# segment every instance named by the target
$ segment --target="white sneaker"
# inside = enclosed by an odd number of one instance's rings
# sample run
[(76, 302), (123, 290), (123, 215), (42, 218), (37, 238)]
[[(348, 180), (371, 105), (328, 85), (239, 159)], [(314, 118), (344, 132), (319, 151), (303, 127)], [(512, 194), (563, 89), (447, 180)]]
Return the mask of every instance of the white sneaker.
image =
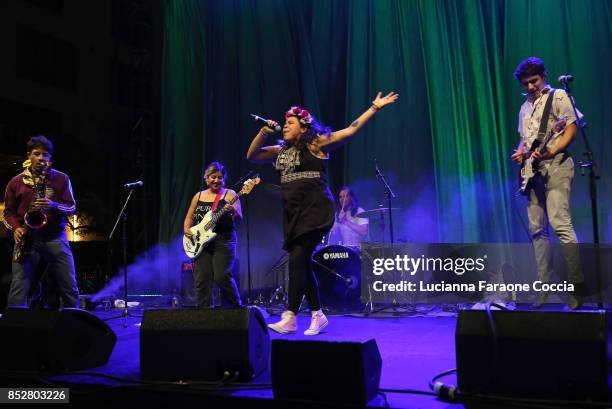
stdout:
[(313, 335), (318, 335), (321, 331), (323, 329), (328, 326), (328, 321), (326, 317), (321, 310), (313, 311), (311, 321), (310, 327), (304, 332), (304, 335), (312, 336)]
[(293, 334), (296, 332), (297, 328), (296, 315), (291, 311), (284, 311), (281, 316), (281, 320), (276, 323), (272, 324), (268, 324), (268, 328), (278, 333), (283, 334)]

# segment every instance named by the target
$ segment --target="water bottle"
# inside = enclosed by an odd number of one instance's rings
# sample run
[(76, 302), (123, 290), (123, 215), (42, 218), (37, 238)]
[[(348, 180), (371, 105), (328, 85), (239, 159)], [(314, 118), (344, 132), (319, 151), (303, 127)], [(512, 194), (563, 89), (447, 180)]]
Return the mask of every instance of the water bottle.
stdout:
[(173, 292), (172, 300), (171, 302), (172, 308), (180, 308), (180, 300), (176, 289), (174, 289)]

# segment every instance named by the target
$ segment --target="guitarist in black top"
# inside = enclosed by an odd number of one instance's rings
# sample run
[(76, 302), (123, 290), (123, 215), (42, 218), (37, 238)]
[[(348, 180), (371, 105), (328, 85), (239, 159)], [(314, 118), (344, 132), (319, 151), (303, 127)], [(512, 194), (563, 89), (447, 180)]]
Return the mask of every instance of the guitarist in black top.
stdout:
[(241, 206), (238, 200), (232, 205), (227, 203), (237, 195), (234, 191), (224, 187), (227, 174), (223, 165), (218, 162), (213, 162), (205, 169), (205, 180), (208, 188), (194, 195), (184, 221), (184, 236), (191, 236), (190, 227), (199, 223), (207, 212), (224, 209), (228, 212), (220, 218), (213, 231), (217, 233), (215, 239), (205, 245), (201, 253), (194, 261), (194, 284), (197, 303), (200, 308), (211, 308), (213, 283), (216, 282), (221, 291), (221, 296), (227, 304), (238, 307), (242, 306), (240, 295), (233, 274), (236, 256), (237, 237), (236, 233), (235, 222), (242, 219)]
[[(562, 244), (568, 273), (568, 282), (574, 286), (574, 291), (569, 294), (568, 303), (570, 309), (575, 310), (581, 307), (584, 287), (578, 248), (578, 242), (571, 218), (569, 203), (571, 184), (574, 174), (574, 163), (567, 150), (575, 138), (577, 132), (576, 117), (568, 96), (563, 90), (554, 90), (546, 83), (547, 73), (543, 60), (532, 56), (519, 64), (514, 75), (528, 94), (520, 109), (518, 129), (521, 141), (511, 159), (520, 164), (529, 158), (534, 161), (535, 174), (531, 179), (525, 193), (528, 197), (528, 208), (529, 227), (533, 242), (539, 280), (546, 283), (551, 281), (552, 271), (552, 261), (548, 225), (549, 223)], [(546, 303), (549, 293), (541, 292), (532, 308), (540, 308)]]

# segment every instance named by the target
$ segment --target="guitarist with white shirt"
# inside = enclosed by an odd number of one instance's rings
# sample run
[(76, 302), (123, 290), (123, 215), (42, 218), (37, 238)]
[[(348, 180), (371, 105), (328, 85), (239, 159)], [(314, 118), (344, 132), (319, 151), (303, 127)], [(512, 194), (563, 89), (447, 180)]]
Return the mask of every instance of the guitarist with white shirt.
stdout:
[(191, 227), (198, 224), (208, 212), (224, 210), (225, 214), (217, 221), (213, 231), (218, 235), (204, 246), (200, 254), (194, 260), (194, 284), (197, 303), (200, 308), (211, 308), (213, 283), (217, 283), (221, 291), (221, 296), (227, 304), (238, 307), (243, 306), (233, 273), (236, 256), (237, 237), (235, 223), (242, 219), (240, 201), (236, 200), (233, 205), (228, 203), (238, 195), (233, 190), (224, 188), (227, 173), (223, 165), (218, 162), (212, 162), (205, 170), (205, 181), (208, 189), (196, 193), (193, 198), (184, 220), (184, 234), (187, 238), (192, 236)]
[[(564, 90), (553, 89), (546, 83), (547, 73), (543, 60), (531, 56), (519, 64), (514, 75), (526, 92), (526, 101), (522, 104), (519, 115), (519, 126), (520, 142), (511, 159), (520, 164), (530, 158), (529, 167), (533, 163), (535, 173), (524, 190), (528, 198), (527, 210), (529, 221), (529, 228), (534, 248), (538, 279), (546, 283), (550, 282), (552, 277), (552, 260), (548, 224), (550, 224), (561, 243), (568, 273), (567, 279), (574, 287), (568, 298), (568, 307), (573, 310), (581, 308), (584, 289), (577, 238), (572, 222), (569, 204), (571, 185), (574, 175), (574, 163), (567, 150), (575, 138), (577, 131), (576, 116), (568, 96)], [(549, 293), (541, 292), (532, 308), (540, 308), (546, 303)]]

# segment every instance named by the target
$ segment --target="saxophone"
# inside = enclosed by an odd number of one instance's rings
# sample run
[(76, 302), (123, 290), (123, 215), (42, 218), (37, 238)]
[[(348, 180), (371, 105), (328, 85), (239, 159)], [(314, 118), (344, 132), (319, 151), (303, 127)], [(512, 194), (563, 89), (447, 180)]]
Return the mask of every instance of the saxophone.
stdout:
[(13, 260), (18, 263), (23, 263), (25, 260), (30, 249), (31, 244), (28, 236), (31, 230), (38, 230), (44, 227), (48, 221), (48, 216), (42, 209), (34, 207), (37, 199), (44, 198), (46, 197), (47, 180), (49, 173), (49, 169), (47, 168), (42, 172), (40, 177), (35, 180), (34, 189), (34, 196), (31, 201), (28, 210), (24, 216), (25, 230), (20, 243), (15, 243), (15, 248)]

